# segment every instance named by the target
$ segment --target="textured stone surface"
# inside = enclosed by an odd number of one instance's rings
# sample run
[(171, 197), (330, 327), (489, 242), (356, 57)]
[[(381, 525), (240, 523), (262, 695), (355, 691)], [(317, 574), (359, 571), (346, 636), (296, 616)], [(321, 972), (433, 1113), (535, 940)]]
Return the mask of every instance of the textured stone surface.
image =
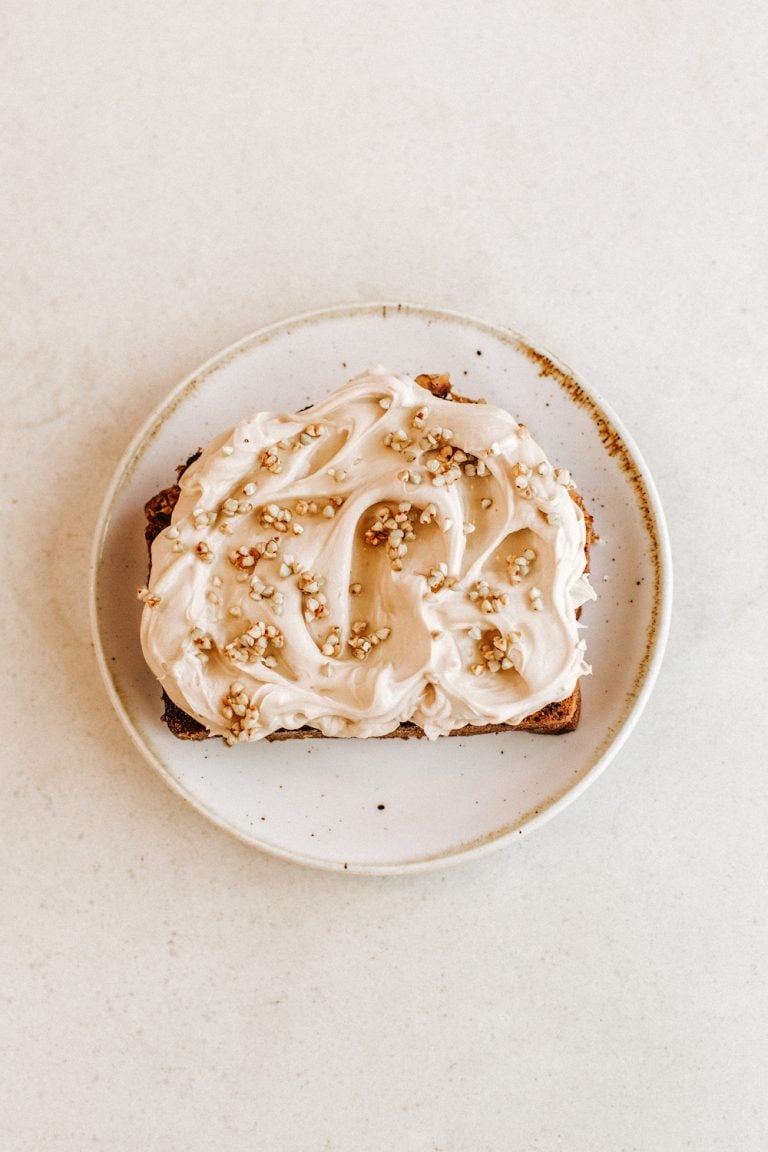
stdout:
[[(463, 3), (113, 3), (55, 2), (7, 9), (2, 95), (3, 251), (1, 363), (4, 581), (2, 868), (0, 1132), (14, 1151), (325, 1152), (647, 1152), (759, 1152), (766, 1144), (766, 779), (764, 765), (766, 534), (764, 510), (767, 247), (765, 9), (753, 0), (736, 5)], [(102, 495), (132, 431), (178, 379), (225, 344), (262, 324), (312, 307), (377, 298), (431, 303), (511, 324), (579, 369), (619, 412), (646, 455), (667, 510), (676, 562), (676, 605), (665, 667), (640, 725), (605, 776), (553, 822), (508, 849), (457, 869), (406, 878), (366, 879), (313, 873), (263, 857), (217, 832), (158, 781), (120, 728), (103, 691), (89, 641), (86, 587), (91, 537)]]

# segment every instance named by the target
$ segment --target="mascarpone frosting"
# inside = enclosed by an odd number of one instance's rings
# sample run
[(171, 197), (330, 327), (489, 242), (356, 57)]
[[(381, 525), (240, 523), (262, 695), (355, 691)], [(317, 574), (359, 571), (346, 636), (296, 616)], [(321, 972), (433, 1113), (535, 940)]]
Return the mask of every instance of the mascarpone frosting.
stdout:
[(585, 571), (586, 524), (566, 472), (554, 470), (526, 428), (497, 406), (438, 399), (412, 379), (374, 367), (311, 408), (295, 414), (260, 413), (217, 438), (183, 474), (171, 525), (153, 541), (150, 584), (144, 594), (141, 639), (146, 661), (175, 704), (231, 743), (308, 725), (332, 737), (377, 737), (413, 720), (431, 740), (468, 724), (511, 724), (572, 693), (579, 677), (589, 672), (575, 610), (594, 595)]

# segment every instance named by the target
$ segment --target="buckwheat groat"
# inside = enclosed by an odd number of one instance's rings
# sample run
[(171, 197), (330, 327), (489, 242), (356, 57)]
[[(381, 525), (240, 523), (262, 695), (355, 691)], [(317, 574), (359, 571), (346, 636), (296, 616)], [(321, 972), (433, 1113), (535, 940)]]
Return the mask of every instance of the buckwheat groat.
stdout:
[(549, 732), (571, 731), (579, 719), (579, 677), (588, 672), (578, 621), (581, 604), (594, 597), (587, 575), (591, 520), (566, 471), (554, 470), (525, 427), (500, 408), (452, 396), (448, 377), (402, 377), (374, 368), (302, 414), (259, 414), (221, 436), (184, 469), (178, 487), (162, 492), (147, 505), (152, 571), (143, 598), (142, 643), (146, 658), (166, 693), (166, 720), (174, 734), (196, 739), (219, 734), (228, 742), (293, 736), (380, 737), (395, 735), (443, 735), (513, 728)]

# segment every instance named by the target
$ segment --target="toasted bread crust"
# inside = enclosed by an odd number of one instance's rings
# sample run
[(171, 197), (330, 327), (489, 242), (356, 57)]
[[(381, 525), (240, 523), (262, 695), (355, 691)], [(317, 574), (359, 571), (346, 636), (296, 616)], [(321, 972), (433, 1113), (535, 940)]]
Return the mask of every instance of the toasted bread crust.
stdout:
[[(517, 731), (546, 735), (557, 735), (574, 731), (578, 725), (581, 713), (581, 691), (578, 681), (573, 693), (562, 701), (550, 703), (515, 725), (505, 724), (467, 725), (451, 732), (450, 736), (466, 736)], [(177, 483), (154, 495), (145, 505), (146, 526), (145, 533), (151, 571), (151, 545), (158, 534), (170, 525), (173, 511), (181, 491)], [(212, 734), (199, 722), (174, 703), (163, 689), (162, 694), (164, 709), (161, 717), (172, 734), (179, 739), (199, 741), (211, 738)], [(485, 403), (452, 393), (449, 375), (423, 375), (415, 377), (417, 382), (438, 397), (460, 403)], [(269, 741), (299, 740), (329, 738), (317, 729), (305, 726), (296, 730), (280, 729), (265, 738)], [(579, 493), (571, 491), (571, 496), (583, 511), (586, 528), (585, 556), (586, 560), (585, 571), (589, 571), (590, 548), (593, 538), (593, 519)], [(404, 722), (392, 731), (376, 739), (408, 738), (423, 738), (425, 734), (422, 728), (412, 722)], [(199, 450), (177, 467), (178, 480), (200, 454)]]

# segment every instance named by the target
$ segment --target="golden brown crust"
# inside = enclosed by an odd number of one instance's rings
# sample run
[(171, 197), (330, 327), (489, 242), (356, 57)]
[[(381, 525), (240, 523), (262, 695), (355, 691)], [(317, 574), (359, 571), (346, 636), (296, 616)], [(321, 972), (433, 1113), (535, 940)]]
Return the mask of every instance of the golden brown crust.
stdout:
[(194, 740), (203, 740), (210, 737), (209, 731), (198, 721), (190, 716), (175, 704), (163, 689), (162, 694), (164, 709), (161, 719), (165, 722), (171, 733), (179, 739)]
[[(563, 701), (550, 703), (516, 725), (503, 724), (469, 725), (450, 733), (455, 736), (521, 731), (544, 735), (548, 734), (555, 735), (574, 731), (579, 723), (581, 707), (580, 687), (578, 682), (573, 693)], [(161, 718), (176, 738), (191, 740), (206, 740), (210, 735), (205, 727), (178, 707), (163, 690), (164, 711)], [(305, 726), (295, 730), (280, 729), (266, 737), (269, 742), (295, 739), (329, 739), (317, 729)], [(389, 733), (377, 738), (381, 739), (398, 738), (423, 738), (425, 733), (419, 726), (409, 722), (405, 722)]]
[(457, 403), (485, 404), (485, 400), (481, 398), (471, 398), (463, 396), (453, 391), (452, 384), (448, 373), (441, 374), (421, 374), (415, 377), (416, 383), (431, 392), (436, 398), (448, 400)]
[[(581, 701), (580, 687), (577, 682), (574, 692), (563, 701), (548, 704), (516, 725), (503, 724), (469, 725), (451, 732), (451, 736), (469, 736), (477, 734), (502, 733), (513, 731), (523, 731), (536, 734), (561, 734), (575, 730), (580, 719)], [(297, 730), (278, 730), (265, 738), (270, 741), (279, 741), (293, 739), (326, 738), (317, 730), (306, 726)], [(376, 739), (402, 738), (423, 738), (425, 734), (422, 728), (410, 722), (405, 722), (389, 733)]]
[[(451, 736), (466, 736), (517, 731), (556, 735), (574, 731), (579, 723), (581, 711), (581, 691), (578, 681), (574, 692), (564, 700), (548, 704), (516, 725), (503, 724), (469, 725), (451, 732)], [(145, 534), (151, 562), (151, 545), (156, 536), (170, 525), (172, 514), (180, 493), (178, 483), (159, 492), (145, 504), (146, 525)], [(162, 695), (164, 710), (161, 718), (174, 736), (180, 739), (200, 741), (209, 738), (211, 734), (201, 723), (186, 713), (170, 699), (163, 688)], [(485, 403), (454, 394), (448, 374), (432, 375), (422, 374), (414, 379), (436, 397), (460, 403)], [(280, 729), (265, 738), (269, 741), (320, 739), (329, 738), (316, 729), (306, 726), (295, 730)], [(586, 526), (585, 571), (589, 571), (590, 548), (593, 538), (593, 520), (579, 492), (571, 491), (571, 496), (583, 511)], [(406, 721), (390, 733), (376, 739), (402, 738), (423, 738), (425, 734), (421, 727)], [(200, 454), (200, 449), (177, 468), (178, 479)]]

